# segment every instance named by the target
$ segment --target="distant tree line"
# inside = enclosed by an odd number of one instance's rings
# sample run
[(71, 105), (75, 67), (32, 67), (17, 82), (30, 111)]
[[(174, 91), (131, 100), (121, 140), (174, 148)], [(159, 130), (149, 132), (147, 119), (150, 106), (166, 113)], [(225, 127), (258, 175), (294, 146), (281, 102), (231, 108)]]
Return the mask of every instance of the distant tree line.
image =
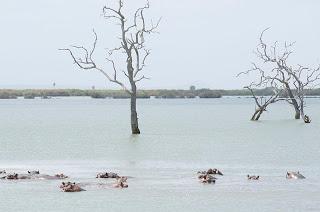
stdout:
[[(44, 98), (56, 97), (87, 96), (94, 98), (116, 98), (114, 99), (131, 98), (125, 91), (121, 90), (93, 90), (71, 89), (5, 89), (0, 89), (0, 99), (15, 99), (19, 97), (22, 97), (26, 99), (33, 99), (37, 97)], [(250, 97), (253, 95), (247, 89), (231, 90), (213, 90), (209, 89), (187, 90), (182, 90), (158, 89), (156, 90), (139, 90), (137, 93), (137, 98), (152, 98), (150, 97), (167, 99), (182, 98), (219, 98), (223, 96), (239, 96)], [(270, 96), (274, 94), (272, 88), (266, 88), (264, 89), (254, 89), (255, 95), (260, 96)], [(306, 91), (306, 96), (312, 97), (310, 96), (320, 97), (320, 89), (311, 89)]]
[[(129, 94), (123, 90), (92, 90), (70, 89), (20, 89), (22, 90), (14, 89), (0, 89), (0, 99), (14, 99), (19, 97), (23, 97), (26, 99), (32, 99), (38, 97), (44, 98), (57, 97), (83, 96), (89, 96), (93, 98), (113, 98), (117, 99), (126, 98), (130, 98)], [(195, 97), (204, 98), (219, 98), (222, 96), (220, 91), (207, 89), (193, 90), (195, 91), (187, 90), (141, 90), (137, 91), (137, 98), (151, 98), (151, 97), (168, 99), (177, 98), (197, 98)]]

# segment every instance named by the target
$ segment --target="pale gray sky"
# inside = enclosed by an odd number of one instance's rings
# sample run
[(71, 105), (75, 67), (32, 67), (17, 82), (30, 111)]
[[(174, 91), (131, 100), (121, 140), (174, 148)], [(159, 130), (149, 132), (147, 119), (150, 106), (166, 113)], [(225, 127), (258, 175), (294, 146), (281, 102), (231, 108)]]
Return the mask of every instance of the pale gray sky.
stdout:
[[(256, 60), (252, 50), (256, 47), (260, 31), (271, 26), (265, 38), (271, 42), (275, 40), (284, 41), (296, 41), (296, 52), (291, 62), (313, 66), (320, 62), (320, 23), (320, 1), (316, 0), (174, 0), (150, 0), (151, 9), (148, 13), (148, 17), (153, 18), (162, 17), (159, 35), (154, 35), (149, 41), (148, 47), (152, 48), (152, 54), (148, 61), (148, 65), (144, 73), (152, 79), (139, 84), (141, 88), (187, 88), (191, 85), (210, 88), (242, 88), (244, 80), (235, 77), (238, 72), (246, 70), (250, 67), (250, 62)], [(94, 27), (99, 36), (98, 50), (95, 56), (97, 60), (107, 70), (111, 71), (111, 67), (103, 60), (104, 48), (111, 48), (117, 46), (116, 31), (114, 23), (104, 20), (101, 16), (102, 6), (110, 3), (114, 4), (115, 0), (19, 0), (3, 0), (0, 6), (0, 24), (1, 28), (0, 43), (0, 88), (25, 87), (35, 88), (51, 86), (54, 81), (58, 87), (90, 88), (93, 84), (98, 88), (118, 88), (105, 80), (99, 73), (81, 71), (73, 65), (70, 57), (57, 49), (72, 44), (90, 45), (93, 37), (92, 31)], [(126, 0), (126, 5), (128, 12), (144, 4), (144, 0)]]

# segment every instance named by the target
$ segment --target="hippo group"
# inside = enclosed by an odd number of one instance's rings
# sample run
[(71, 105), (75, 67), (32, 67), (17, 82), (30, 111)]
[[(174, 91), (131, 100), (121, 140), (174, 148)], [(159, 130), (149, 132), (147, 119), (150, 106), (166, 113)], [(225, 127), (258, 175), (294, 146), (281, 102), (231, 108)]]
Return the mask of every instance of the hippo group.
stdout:
[(0, 177), (0, 179), (13, 180), (59, 180), (68, 178), (69, 177), (65, 175), (61, 173), (61, 174), (52, 175), (42, 174), (41, 175), (39, 171), (28, 171), (27, 174), (17, 174), (19, 173), (8, 174), (4, 171), (3, 173), (2, 171), (3, 176)]
[(97, 178), (102, 178), (107, 179), (109, 178), (116, 179), (116, 183), (112, 185), (112, 187), (117, 188), (128, 188), (128, 186), (127, 181), (128, 177), (120, 176), (116, 173), (110, 172), (104, 172), (102, 173), (98, 173), (96, 177)]
[[(61, 180), (69, 177), (62, 173), (53, 175), (41, 174), (39, 170), (33, 171), (29, 171), (25, 174), (12, 173), (8, 173), (4, 170), (0, 172), (0, 179), (9, 180)], [(96, 174), (96, 178), (107, 179), (116, 179), (116, 182), (111, 186), (114, 188), (129, 188), (127, 183), (128, 177), (120, 176), (116, 173), (110, 172), (104, 172)], [(223, 176), (223, 173), (219, 170), (215, 168), (211, 168), (206, 171), (197, 171), (199, 181), (204, 184), (214, 184), (218, 178), (215, 177), (218, 175)], [(77, 192), (86, 191), (79, 185), (86, 185), (84, 184), (80, 184), (73, 182), (62, 182), (60, 187), (63, 192)], [(299, 171), (295, 172), (294, 171), (290, 171), (286, 173), (286, 179), (306, 179)], [(247, 178), (249, 180), (260, 180), (260, 175), (249, 175), (248, 173)], [(105, 185), (104, 183), (100, 185)]]
[(221, 176), (223, 175), (221, 171), (215, 168), (213, 169), (211, 169), (211, 168), (206, 171), (199, 171), (197, 172), (198, 176), (198, 180), (199, 179), (201, 183), (207, 184), (211, 184), (216, 182), (217, 178), (212, 175), (221, 175)]
[[(60, 184), (60, 189), (64, 192), (76, 192), (87, 191), (80, 186), (82, 186), (89, 185), (87, 184), (80, 184), (73, 182), (74, 183), (68, 182), (62, 182), (61, 186)], [(128, 188), (127, 179), (127, 177), (122, 177), (118, 176), (114, 179), (116, 179), (116, 183), (112, 185), (112, 188)], [(106, 178), (105, 176), (104, 178)]]
[[(289, 179), (305, 179), (305, 175), (304, 177), (299, 171), (297, 172), (289, 171), (288, 173), (287, 171), (286, 178)], [(260, 176), (250, 175), (252, 176), (248, 175), (247, 174), (247, 179), (250, 180), (259, 180), (260, 178)]]
[(111, 172), (106, 172), (102, 173), (98, 173), (96, 177), (97, 178), (118, 178), (119, 177), (118, 174)]
[[(107, 179), (116, 179), (116, 182), (110, 187), (115, 188), (128, 188), (127, 179), (129, 178), (124, 176), (120, 176), (116, 173), (110, 172), (104, 172), (102, 173), (98, 173), (96, 176), (96, 178)], [(68, 182), (62, 182), (62, 183), (60, 186), (63, 192), (79, 192), (84, 191), (86, 190), (81, 187), (82, 186), (92, 185), (92, 183), (87, 184), (85, 183), (81, 183), (81, 184), (73, 182), (74, 183)], [(101, 185), (105, 185), (103, 184), (98, 184)]]
[[(217, 178), (214, 176), (219, 175), (223, 176), (223, 173), (219, 170), (215, 168), (213, 169), (212, 170), (211, 168), (206, 171), (199, 171), (197, 172), (198, 176), (198, 180), (199, 179), (201, 183), (208, 184), (214, 184), (218, 178)], [(287, 172), (286, 177), (288, 179), (305, 179), (305, 175), (304, 177), (299, 171), (297, 172), (289, 171), (291, 172)], [(261, 179), (259, 175), (249, 175), (248, 173), (247, 178), (249, 180), (257, 181)]]
[(213, 169), (211, 168), (206, 171), (199, 171), (196, 173), (200, 174), (204, 174), (217, 175), (221, 175), (222, 176), (223, 175), (221, 171), (215, 168)]

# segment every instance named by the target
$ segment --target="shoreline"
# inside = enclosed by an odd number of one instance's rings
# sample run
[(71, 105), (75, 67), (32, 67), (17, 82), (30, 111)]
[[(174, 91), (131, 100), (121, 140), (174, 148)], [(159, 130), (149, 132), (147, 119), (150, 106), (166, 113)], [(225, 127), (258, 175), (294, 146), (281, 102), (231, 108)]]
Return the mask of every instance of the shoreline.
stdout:
[[(111, 98), (114, 99), (127, 99), (131, 96), (123, 90), (99, 90), (93, 89), (89, 90), (81, 89), (0, 89), (0, 99), (15, 99), (19, 98), (30, 99), (38, 98), (47, 99), (54, 97), (91, 97), (97, 99)], [(161, 99), (184, 99), (205, 98), (209, 98), (234, 97), (238, 97), (251, 98), (251, 95), (249, 91), (245, 89), (233, 90), (220, 90), (202, 89), (178, 90), (159, 89), (155, 90), (139, 90), (137, 94), (137, 99), (148, 99), (152, 98)], [(306, 90), (306, 98), (320, 98), (320, 89), (314, 89), (312, 90)], [(268, 89), (263, 89), (259, 90), (256, 90), (256, 96), (268, 96), (272, 95), (272, 90)]]

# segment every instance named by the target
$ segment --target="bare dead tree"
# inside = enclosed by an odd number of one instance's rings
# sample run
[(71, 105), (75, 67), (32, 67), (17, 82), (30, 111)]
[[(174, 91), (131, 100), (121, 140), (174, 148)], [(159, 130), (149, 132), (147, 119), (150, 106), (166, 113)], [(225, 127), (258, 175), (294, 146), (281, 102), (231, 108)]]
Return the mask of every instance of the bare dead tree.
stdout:
[(262, 62), (263, 66), (268, 66), (264, 69), (253, 62), (253, 68), (245, 72), (241, 72), (240, 74), (248, 74), (252, 72), (258, 72), (259, 76), (261, 82), (267, 82), (272, 84), (270, 85), (280, 84), (282, 88), (285, 92), (287, 96), (286, 101), (291, 105), (292, 105), (295, 111), (295, 119), (300, 119), (301, 117), (305, 118), (304, 109), (305, 105), (304, 102), (305, 96), (305, 92), (306, 88), (314, 87), (320, 78), (320, 66), (316, 69), (312, 69), (298, 65), (298, 68), (294, 68), (293, 66), (288, 64), (288, 59), (293, 52), (292, 50), (291, 50), (295, 43), (289, 43), (285, 42), (283, 48), (281, 49), (278, 48), (278, 41), (269, 47), (263, 40), (263, 36), (267, 28), (260, 34), (259, 44), (255, 52), (257, 56)]
[(289, 70), (293, 78), (293, 84), (295, 89), (296, 95), (295, 95), (297, 100), (299, 104), (301, 116), (305, 122), (306, 123), (310, 123), (311, 119), (306, 115), (304, 110), (305, 106), (305, 93), (307, 89), (311, 89), (319, 85), (320, 75), (320, 66), (316, 67), (318, 68), (313, 69), (299, 65), (295, 69), (293, 68)]
[[(137, 96), (137, 83), (143, 80), (148, 79), (142, 72), (146, 65), (146, 61), (151, 52), (145, 45), (146, 41), (146, 36), (156, 32), (161, 19), (158, 20), (155, 24), (151, 21), (150, 27), (146, 22), (145, 11), (150, 7), (149, 2), (143, 7), (137, 9), (134, 13), (132, 23), (128, 25), (128, 20), (123, 11), (124, 4), (123, 0), (119, 0), (118, 8), (115, 9), (107, 6), (102, 7), (103, 17), (108, 20), (115, 20), (119, 26), (120, 30), (120, 45), (108, 51), (108, 55), (106, 59), (111, 65), (112, 69), (111, 73), (104, 70), (98, 66), (93, 58), (93, 55), (95, 51), (98, 39), (97, 35), (94, 30), (94, 41), (91, 50), (82, 46), (71, 46), (72, 48), (60, 49), (69, 52), (75, 64), (80, 68), (86, 70), (96, 70), (100, 72), (111, 82), (119, 85), (131, 96), (131, 128), (132, 134), (140, 134), (140, 131), (138, 123), (138, 119), (136, 102)], [(118, 76), (120, 72), (116, 65), (115, 61), (110, 58), (115, 52), (126, 55), (126, 71), (121, 72), (128, 80), (129, 87), (127, 87), (125, 82), (121, 81)], [(81, 50), (85, 55), (79, 58), (75, 56), (74, 50)]]
[[(254, 66), (252, 69), (246, 72), (242, 72), (237, 75), (239, 76), (243, 74), (248, 74), (252, 71), (258, 70), (260, 75), (257, 82), (251, 82), (250, 85), (243, 87), (247, 89), (248, 89), (252, 96), (255, 102), (256, 106), (255, 112), (254, 113), (251, 118), (252, 121), (258, 121), (263, 113), (263, 112), (267, 111), (267, 107), (272, 104), (282, 100), (280, 97), (282, 94), (282, 89), (278, 88), (278, 84), (274, 81), (270, 79), (265, 77), (264, 72), (264, 71)], [(255, 92), (258, 89), (272, 89), (272, 94), (266, 97), (262, 97), (257, 96)], [(260, 102), (259, 100), (260, 97)]]
[(273, 94), (270, 96), (264, 98), (260, 98), (260, 102), (259, 99), (259, 97), (255, 94), (254, 89), (253, 89), (249, 86), (244, 87), (249, 90), (252, 95), (254, 99), (256, 104), (256, 108), (254, 113), (251, 118), (252, 121), (258, 121), (260, 118), (263, 112), (267, 111), (267, 107), (272, 104), (276, 102), (281, 100), (279, 97), (280, 93), (279, 91), (275, 89)]

